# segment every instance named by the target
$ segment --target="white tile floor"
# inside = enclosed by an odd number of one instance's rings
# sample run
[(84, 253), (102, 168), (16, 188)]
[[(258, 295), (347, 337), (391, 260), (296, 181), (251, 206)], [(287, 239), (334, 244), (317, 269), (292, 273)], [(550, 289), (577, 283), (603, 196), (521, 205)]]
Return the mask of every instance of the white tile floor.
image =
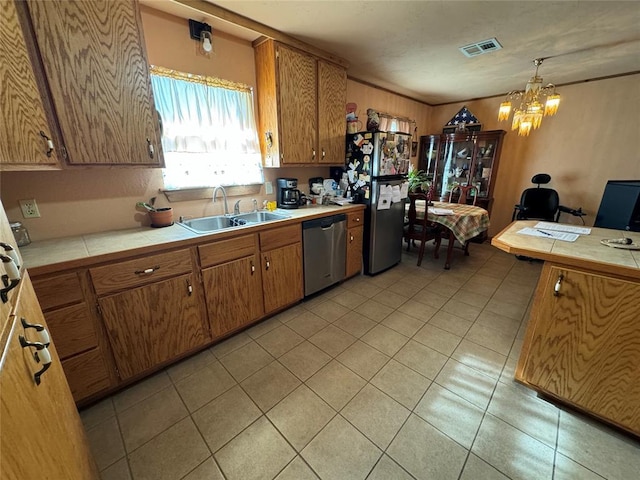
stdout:
[(357, 277), (317, 297), (290, 309), (80, 412), (104, 480), (253, 479), (398, 479), (556, 479), (636, 479), (640, 470), (640, 444), (602, 425), (555, 407), (512, 380), (527, 318), (530, 299), (540, 271), (540, 265), (520, 261), (485, 244), (472, 244), (469, 258), (456, 251), (451, 271), (442, 270), (442, 260), (432, 260), (427, 252), (422, 268), (416, 267), (415, 250), (404, 256), (402, 264), (376, 277)]

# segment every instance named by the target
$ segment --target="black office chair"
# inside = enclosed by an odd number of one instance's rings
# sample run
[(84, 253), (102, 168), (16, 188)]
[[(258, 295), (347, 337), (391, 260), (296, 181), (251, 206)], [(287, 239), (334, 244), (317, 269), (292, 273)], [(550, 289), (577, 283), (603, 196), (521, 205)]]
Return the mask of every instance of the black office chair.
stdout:
[(582, 217), (584, 214), (581, 209), (573, 209), (560, 205), (559, 196), (556, 190), (548, 188), (541, 188), (540, 185), (548, 184), (551, 179), (550, 175), (543, 173), (532, 176), (531, 181), (538, 187), (525, 189), (521, 196), (520, 203), (515, 205), (512, 220), (521, 220), (536, 219), (553, 222), (558, 222), (561, 213), (568, 213), (572, 215)]

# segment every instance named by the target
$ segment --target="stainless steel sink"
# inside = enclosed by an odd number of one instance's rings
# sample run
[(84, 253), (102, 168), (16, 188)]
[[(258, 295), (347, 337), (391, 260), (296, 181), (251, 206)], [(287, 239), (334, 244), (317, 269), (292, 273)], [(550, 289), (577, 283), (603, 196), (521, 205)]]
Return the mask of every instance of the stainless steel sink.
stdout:
[(233, 218), (233, 222), (237, 224), (257, 223), (261, 223), (269, 221), (281, 220), (291, 218), (287, 215), (269, 212), (257, 211), (259, 212), (254, 212), (236, 215)]
[(208, 233), (220, 230), (248, 225), (257, 224), (290, 218), (291, 217), (287, 215), (269, 212), (253, 212), (231, 216), (227, 216), (223, 215), (190, 219), (177, 223), (180, 225), (196, 233)]
[(204, 217), (185, 220), (183, 222), (179, 222), (178, 224), (196, 233), (205, 233), (219, 230), (233, 227), (232, 218), (222, 215), (218, 216)]

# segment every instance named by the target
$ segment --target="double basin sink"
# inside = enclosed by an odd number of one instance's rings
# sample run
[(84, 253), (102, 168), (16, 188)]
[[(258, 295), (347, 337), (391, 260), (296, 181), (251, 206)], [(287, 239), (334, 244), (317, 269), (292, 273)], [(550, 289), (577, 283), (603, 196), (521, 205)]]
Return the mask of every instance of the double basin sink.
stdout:
[(220, 230), (227, 229), (249, 225), (254, 225), (263, 223), (291, 218), (290, 216), (278, 213), (258, 211), (249, 213), (233, 215), (221, 215), (184, 220), (178, 224), (196, 233), (208, 233)]

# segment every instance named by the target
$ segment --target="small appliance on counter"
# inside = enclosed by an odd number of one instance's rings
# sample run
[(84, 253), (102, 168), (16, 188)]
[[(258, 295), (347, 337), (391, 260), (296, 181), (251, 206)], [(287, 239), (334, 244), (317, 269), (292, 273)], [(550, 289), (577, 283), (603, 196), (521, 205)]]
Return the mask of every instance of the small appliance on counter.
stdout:
[(289, 209), (293, 209), (298, 208), (301, 197), (301, 193), (297, 188), (298, 180), (295, 178), (277, 178), (277, 204), (278, 208)]

